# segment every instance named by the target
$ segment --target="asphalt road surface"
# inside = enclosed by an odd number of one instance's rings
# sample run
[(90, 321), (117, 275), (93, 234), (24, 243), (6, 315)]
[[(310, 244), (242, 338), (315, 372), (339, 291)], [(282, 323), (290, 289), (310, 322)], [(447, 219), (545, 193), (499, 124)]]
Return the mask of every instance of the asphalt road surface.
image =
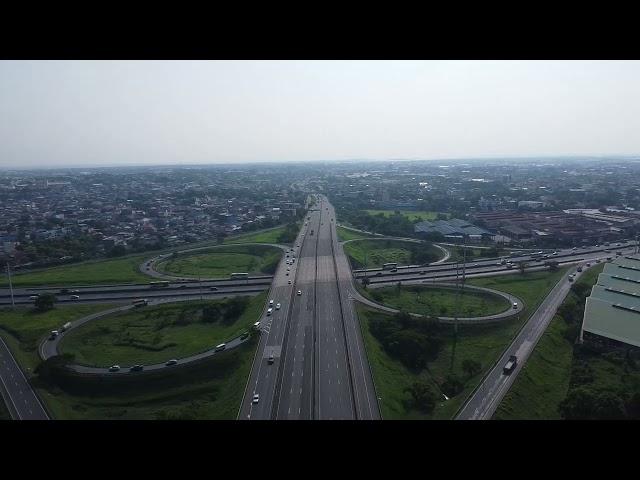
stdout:
[(24, 420), (48, 420), (49, 418), (44, 408), (22, 371), (13, 357), (6, 344), (2, 338), (0, 338), (0, 391), (7, 407), (13, 419)]
[[(283, 306), (279, 312), (275, 312), (263, 333), (239, 414), (239, 419), (352, 419), (379, 418), (377, 402), (369, 368), (361, 339), (353, 305), (347, 289), (351, 282), (351, 274), (345, 257), (337, 247), (335, 227), (335, 213), (325, 197), (320, 197), (316, 207), (310, 211), (299, 236), (293, 284), (289, 285), (285, 270), (287, 264), (281, 263), (275, 275), (270, 297)], [(259, 402), (253, 403), (253, 394), (259, 394)], [(267, 361), (272, 354), (274, 363)]]
[[(572, 269), (565, 274), (551, 291), (533, 314), (512, 343), (503, 354), (501, 358), (470, 397), (455, 419), (472, 420), (490, 419), (507, 392), (517, 377), (519, 372), (527, 360), (561, 304), (570, 290), (573, 283), (568, 281), (569, 274), (576, 273), (576, 281), (586, 269), (582, 273)], [(503, 374), (503, 368), (511, 355), (517, 355), (517, 364), (514, 370), (509, 374)], [(608, 253), (600, 253), (601, 258)], [(630, 253), (630, 249), (626, 249), (625, 253)]]
[(557, 254), (553, 256), (553, 251), (546, 251), (544, 255), (548, 256), (537, 261), (533, 259), (531, 254), (503, 258), (515, 264), (510, 270), (506, 265), (500, 265), (497, 258), (482, 260), (468, 261), (464, 267), (462, 262), (451, 262), (428, 266), (399, 266), (396, 273), (380, 268), (361, 270), (354, 270), (355, 278), (369, 277), (371, 283), (375, 283), (395, 281), (403, 281), (407, 279), (434, 278), (456, 277), (456, 272), (460, 277), (464, 274), (468, 276), (477, 273), (497, 272), (508, 273), (518, 273), (517, 263), (523, 261), (528, 263), (527, 271), (534, 267), (543, 267), (545, 262), (554, 260), (561, 264), (593, 260), (597, 258), (615, 257), (617, 251), (626, 251), (630, 248), (635, 246), (635, 241), (624, 242), (614, 242), (607, 246), (602, 245), (597, 247), (591, 246), (584, 248), (557, 250)]
[[(154, 288), (147, 285), (128, 285), (69, 287), (69, 292), (61, 295), (60, 288), (14, 289), (14, 301), (16, 305), (32, 305), (35, 301), (29, 297), (47, 292), (56, 294), (56, 303), (102, 303), (114, 301), (130, 301), (141, 298), (157, 299), (171, 297), (191, 297), (196, 298), (213, 294), (256, 293), (264, 291), (270, 285), (272, 277), (264, 278), (250, 278), (246, 280), (231, 280), (204, 282), (170, 283), (168, 287)], [(8, 289), (0, 289), (0, 305), (11, 305), (10, 293)], [(72, 299), (70, 295), (78, 295), (78, 299)], [(77, 292), (71, 293), (72, 289)]]

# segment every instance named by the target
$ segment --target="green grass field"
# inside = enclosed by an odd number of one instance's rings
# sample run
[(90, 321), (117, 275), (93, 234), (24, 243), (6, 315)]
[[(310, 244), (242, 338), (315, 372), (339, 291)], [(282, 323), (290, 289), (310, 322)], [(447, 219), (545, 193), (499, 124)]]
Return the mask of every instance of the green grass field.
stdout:
[[(60, 266), (28, 273), (12, 273), (12, 283), (14, 287), (26, 287), (50, 285), (55, 286), (131, 283), (146, 283), (154, 279), (144, 274), (139, 271), (139, 266), (145, 259), (177, 249), (183, 249), (194, 248), (212, 243), (213, 242), (199, 242), (174, 248), (132, 255), (113, 259), (89, 261), (75, 264)], [(224, 244), (243, 243), (278, 243), (277, 239), (284, 231), (286, 227), (282, 226), (267, 230), (263, 230), (225, 238)], [(8, 278), (4, 274), (0, 283), (1, 287), (8, 287)]]
[(394, 262), (400, 265), (407, 265), (412, 263), (412, 249), (420, 248), (426, 255), (429, 262), (436, 261), (442, 257), (442, 252), (431, 244), (420, 244), (413, 242), (408, 242), (397, 240), (358, 240), (344, 245), (345, 252), (350, 258), (354, 268), (378, 268), (387, 263)]
[(339, 225), (336, 229), (338, 235), (339, 241), (346, 241), (351, 240), (371, 238), (373, 236), (364, 233), (358, 232), (345, 228)]
[(231, 236), (224, 239), (224, 244), (247, 243), (270, 243), (274, 244), (279, 243), (279, 237), (285, 230), (285, 226), (281, 226), (270, 229)]
[(568, 267), (564, 267), (554, 272), (543, 271), (512, 274), (491, 277), (477, 278), (473, 278), (466, 281), (470, 284), (477, 286), (490, 288), (512, 294), (523, 300), (525, 304), (525, 308), (521, 315), (527, 318), (534, 312), (546, 294), (542, 297), (540, 292), (548, 292), (560, 279), (566, 271)]
[(460, 317), (486, 316), (502, 312), (510, 308), (509, 302), (500, 296), (469, 290), (464, 291), (458, 298), (455, 289), (420, 286), (391, 286), (383, 288), (369, 289), (365, 292), (371, 299), (388, 306), (409, 312), (426, 315), (452, 317), (457, 313)]
[[(14, 287), (24, 287), (48, 285), (71, 285), (96, 284), (139, 283), (150, 282), (152, 278), (141, 273), (138, 269), (141, 263), (153, 253), (144, 255), (138, 255), (110, 260), (99, 261), (56, 267), (36, 272), (12, 275), (12, 283)], [(8, 279), (4, 276), (3, 282), (8, 285)]]
[(197, 367), (198, 371), (193, 374), (193, 367), (186, 367), (166, 373), (166, 377), (161, 385), (153, 385), (147, 377), (140, 377), (135, 389), (123, 393), (99, 392), (69, 392), (56, 387), (45, 386), (37, 389), (55, 419), (92, 420), (145, 420), (164, 419), (187, 420), (232, 420), (236, 418), (257, 345), (258, 336), (254, 336), (237, 348), (214, 356), (203, 364)]
[[(468, 396), (478, 384), (485, 372), (491, 368), (531, 314), (565, 272), (561, 270), (556, 272), (531, 272), (521, 276), (512, 275), (491, 278), (475, 279), (470, 282), (514, 294), (525, 301), (525, 309), (519, 317), (500, 323), (485, 325), (459, 325), (456, 339), (453, 326), (444, 326), (444, 344), (435, 360), (429, 363), (427, 368), (419, 372), (412, 372), (401, 363), (388, 355), (369, 331), (368, 322), (371, 317), (385, 314), (358, 305), (358, 314), (360, 319), (368, 357), (373, 371), (374, 379), (381, 401), (382, 414), (385, 419), (448, 419), (453, 418)], [(409, 395), (405, 390), (414, 381), (422, 379), (436, 386), (442, 383), (448, 373), (454, 373), (463, 380), (464, 386), (462, 391), (447, 401), (441, 400), (430, 415), (409, 409), (406, 405)], [(463, 359), (472, 359), (480, 362), (483, 371), (471, 377), (467, 377), (462, 368)]]
[[(415, 220), (417, 219), (421, 221), (426, 220), (434, 220), (437, 218), (438, 212), (430, 211), (421, 211), (403, 210), (399, 210), (400, 213), (411, 221)], [(377, 215), (381, 213), (386, 217), (391, 216), (395, 214), (395, 210), (364, 210), (370, 215)], [(448, 219), (450, 215), (445, 213)]]
[[(468, 248), (466, 254), (466, 259), (467, 263), (473, 263), (475, 259), (482, 258), (494, 258), (495, 255), (488, 255), (489, 249), (472, 248)], [(450, 256), (447, 262), (463, 262), (465, 258), (465, 255), (460, 253), (457, 247), (454, 247), (446, 245), (445, 247), (450, 251)], [(508, 255), (509, 251), (501, 249), (498, 252), (498, 256)]]
[(235, 272), (244, 272), (252, 274), (270, 274), (274, 272), (283, 253), (279, 248), (259, 245), (247, 246), (240, 245), (232, 246), (215, 247), (205, 251), (185, 253), (178, 256), (156, 264), (156, 270), (170, 275), (213, 278), (218, 277), (226, 277)]
[(146, 364), (163, 362), (173, 358), (182, 358), (208, 349), (237, 337), (250, 328), (254, 322), (258, 320), (266, 299), (267, 291), (251, 298), (249, 305), (240, 317), (231, 323), (220, 322), (208, 323), (201, 321), (202, 309), (204, 305), (224, 302), (220, 300), (183, 302), (131, 310), (122, 314), (105, 317), (96, 320), (68, 333), (60, 344), (60, 350), (64, 353), (74, 354), (78, 363), (95, 366)]
[[(566, 327), (564, 320), (556, 314), (536, 346), (527, 362), (520, 372), (515, 382), (498, 407), (493, 418), (502, 420), (517, 419), (560, 419), (558, 408), (559, 403), (564, 399), (568, 391), (573, 357), (573, 344), (562, 335)], [(604, 267), (604, 263), (588, 270), (577, 282), (591, 286), (597, 281), (597, 277)]]
[(87, 305), (59, 306), (46, 312), (40, 313), (36, 312), (30, 308), (22, 307), (12, 310), (8, 307), (0, 309), (0, 333), (24, 371), (32, 371), (40, 361), (37, 351), (40, 340), (46, 336), (52, 329), (58, 329), (66, 323), (83, 317), (92, 313), (108, 309), (114, 305)]

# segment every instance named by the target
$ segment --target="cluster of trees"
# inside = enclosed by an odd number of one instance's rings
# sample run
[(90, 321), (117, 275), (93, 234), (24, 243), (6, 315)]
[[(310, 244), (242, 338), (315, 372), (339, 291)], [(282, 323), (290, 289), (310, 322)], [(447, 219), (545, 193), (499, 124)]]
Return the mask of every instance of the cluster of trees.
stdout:
[(295, 222), (291, 222), (286, 225), (284, 230), (278, 238), (278, 243), (290, 243), (294, 242), (296, 238), (299, 231), (299, 225)]
[(419, 318), (414, 318), (405, 312), (400, 312), (392, 317), (385, 316), (375, 317), (370, 320), (370, 331), (391, 357), (396, 358), (409, 368), (413, 370), (420, 370), (426, 367), (428, 361), (433, 360), (437, 355), (443, 343), (440, 324), (433, 319)]
[(411, 384), (411, 386), (405, 389), (405, 392), (409, 393), (409, 399), (406, 406), (410, 409), (414, 409), (426, 413), (432, 412), (440, 395), (438, 393), (431, 383), (423, 380), (419, 380)]
[[(406, 388), (405, 392), (409, 394), (407, 401), (406, 407), (426, 413), (432, 412), (440, 396), (437, 386), (430, 382), (424, 379), (419, 379)], [(464, 380), (454, 373), (449, 373), (439, 387), (442, 392), (449, 397), (453, 397), (459, 393), (464, 389)], [(481, 372), (481, 364), (475, 360), (469, 359), (465, 359), (462, 363), (462, 367), (466, 374), (471, 377)]]
[(52, 293), (43, 293), (38, 296), (34, 303), (34, 307), (36, 311), (41, 312), (45, 312), (52, 309), (56, 301), (56, 296)]
[(617, 420), (630, 418), (635, 419), (640, 419), (640, 392), (635, 392), (631, 397), (626, 400), (617, 392), (606, 390), (597, 390), (585, 385), (569, 390), (567, 397), (559, 404), (559, 411), (562, 417), (566, 419), (579, 420), (603, 420), (608, 419), (613, 420)]
[[(638, 389), (638, 367), (636, 361), (637, 352), (628, 349), (625, 355), (622, 351), (605, 348), (601, 349), (585, 345), (581, 346), (577, 345), (574, 348), (574, 355), (571, 371), (570, 384), (566, 397), (558, 406), (559, 413), (565, 419), (640, 419), (640, 389)], [(623, 368), (622, 374), (625, 381), (618, 383), (600, 383), (596, 381), (596, 375), (590, 362), (595, 358), (604, 359)], [(617, 375), (613, 369), (609, 375)]]
[(562, 319), (564, 323), (563, 336), (569, 342), (574, 343), (579, 333), (584, 314), (585, 300), (590, 294), (591, 286), (585, 283), (578, 282), (573, 284), (570, 291), (562, 305), (558, 308), (557, 313)]
[(371, 215), (362, 210), (356, 210), (348, 208), (342, 208), (338, 214), (341, 220), (348, 222), (356, 228), (381, 234), (391, 236), (414, 237), (414, 222), (412, 222), (405, 216), (397, 212), (387, 217), (382, 213)]
[(439, 258), (439, 254), (434, 251), (434, 247), (430, 245), (418, 244), (409, 247), (411, 254), (411, 264), (427, 264), (437, 260)]
[(250, 301), (249, 297), (234, 297), (222, 302), (216, 302), (205, 305), (202, 310), (202, 321), (206, 323), (215, 323), (220, 322), (229, 325), (234, 323), (246, 309)]
[[(32, 262), (39, 266), (46, 266), (72, 262), (81, 260), (96, 254), (98, 250), (98, 242), (91, 236), (81, 234), (76, 236), (67, 236), (62, 238), (45, 240), (27, 239), (23, 239), (23, 243), (16, 245), (15, 263), (23, 263)], [(60, 259), (65, 257), (65, 261)]]

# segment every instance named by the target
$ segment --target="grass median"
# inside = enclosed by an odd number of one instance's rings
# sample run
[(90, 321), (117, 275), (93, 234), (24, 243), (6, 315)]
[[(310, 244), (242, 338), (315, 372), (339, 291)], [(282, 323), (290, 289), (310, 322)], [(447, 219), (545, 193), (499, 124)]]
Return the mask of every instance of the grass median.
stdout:
[(85, 285), (131, 283), (144, 283), (154, 279), (139, 272), (139, 265), (150, 255), (138, 255), (110, 260), (85, 262), (85, 263), (61, 266), (34, 272), (16, 274), (12, 275), (12, 283), (14, 287), (28, 287), (48, 285), (60, 286), (65, 285)]
[(157, 271), (170, 275), (185, 277), (210, 277), (227, 277), (235, 272), (242, 272), (252, 274), (273, 274), (283, 254), (281, 249), (264, 245), (239, 245), (237, 246), (229, 246), (213, 247), (204, 251), (185, 252), (171, 257), (159, 263), (155, 267)]
[(368, 234), (349, 229), (341, 226), (336, 227), (336, 229), (338, 236), (339, 241), (343, 241), (363, 239), (372, 238), (373, 235)]
[(264, 292), (254, 297), (237, 297), (224, 300), (191, 301), (140, 308), (98, 319), (68, 333), (61, 342), (60, 347), (61, 352), (75, 355), (75, 361), (85, 365), (106, 367), (115, 364), (125, 365), (161, 363), (173, 358), (180, 359), (214, 347), (218, 344), (226, 342), (249, 330), (254, 322), (258, 320), (268, 294)]
[(391, 307), (408, 312), (425, 315), (451, 317), (457, 315), (461, 317), (468, 317), (485, 316), (500, 313), (511, 308), (509, 302), (499, 295), (467, 289), (458, 294), (454, 288), (406, 285), (404, 286), (392, 286), (365, 290), (359, 289), (363, 294), (372, 300)]
[(161, 370), (156, 374), (144, 374), (121, 382), (122, 378), (112, 378), (106, 381), (95, 378), (83, 378), (76, 376), (68, 381), (64, 386), (44, 385), (39, 390), (54, 419), (89, 420), (231, 420), (236, 418), (257, 346), (258, 334), (252, 334), (249, 340), (233, 350), (222, 352), (195, 364)]
[(224, 239), (224, 244), (247, 243), (270, 243), (275, 244), (280, 243), (280, 237), (285, 231), (286, 226), (281, 226), (270, 229), (230, 236)]
[(396, 263), (400, 265), (417, 264), (429, 263), (438, 260), (442, 257), (442, 251), (436, 247), (429, 243), (410, 242), (398, 240), (368, 240), (364, 239), (351, 242), (344, 245), (345, 252), (349, 257), (354, 268), (380, 268), (386, 263)]
[[(373, 322), (390, 319), (390, 315), (359, 305), (357, 309), (368, 355), (380, 401), (383, 419), (448, 419), (453, 418), (468, 396), (479, 383), (486, 371), (492, 367), (529, 317), (565, 272), (560, 270), (556, 272), (533, 272), (520, 275), (475, 279), (469, 283), (492, 288), (516, 295), (525, 302), (525, 308), (521, 315), (499, 323), (483, 325), (459, 324), (457, 334), (453, 325), (442, 325), (439, 334), (443, 342), (436, 356), (428, 362), (425, 368), (415, 369), (409, 368), (397, 358), (391, 356), (380, 341), (373, 334), (370, 327)], [(410, 387), (417, 382), (422, 382), (430, 386), (438, 397), (434, 407), (431, 411), (420, 410), (411, 405)], [(458, 382), (456, 395), (448, 395), (449, 400), (444, 400), (443, 389), (452, 383), (452, 377)], [(465, 359), (479, 363), (479, 370), (472, 372), (465, 368)]]
[(38, 312), (31, 308), (23, 307), (12, 309), (8, 307), (0, 309), (0, 333), (23, 370), (31, 373), (40, 361), (38, 354), (38, 347), (40, 342), (51, 330), (58, 329), (67, 322), (79, 319), (88, 315), (114, 307), (114, 305), (102, 304), (104, 305), (88, 305), (58, 306), (46, 312)]

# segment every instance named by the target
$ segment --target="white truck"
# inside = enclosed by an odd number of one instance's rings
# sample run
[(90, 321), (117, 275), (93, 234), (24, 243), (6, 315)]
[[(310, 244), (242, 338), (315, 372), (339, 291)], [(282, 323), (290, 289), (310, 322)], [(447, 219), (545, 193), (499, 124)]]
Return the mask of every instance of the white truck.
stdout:
[(508, 362), (504, 365), (503, 370), (503, 374), (508, 375), (512, 373), (515, 368), (517, 364), (517, 356), (512, 354), (509, 358)]

